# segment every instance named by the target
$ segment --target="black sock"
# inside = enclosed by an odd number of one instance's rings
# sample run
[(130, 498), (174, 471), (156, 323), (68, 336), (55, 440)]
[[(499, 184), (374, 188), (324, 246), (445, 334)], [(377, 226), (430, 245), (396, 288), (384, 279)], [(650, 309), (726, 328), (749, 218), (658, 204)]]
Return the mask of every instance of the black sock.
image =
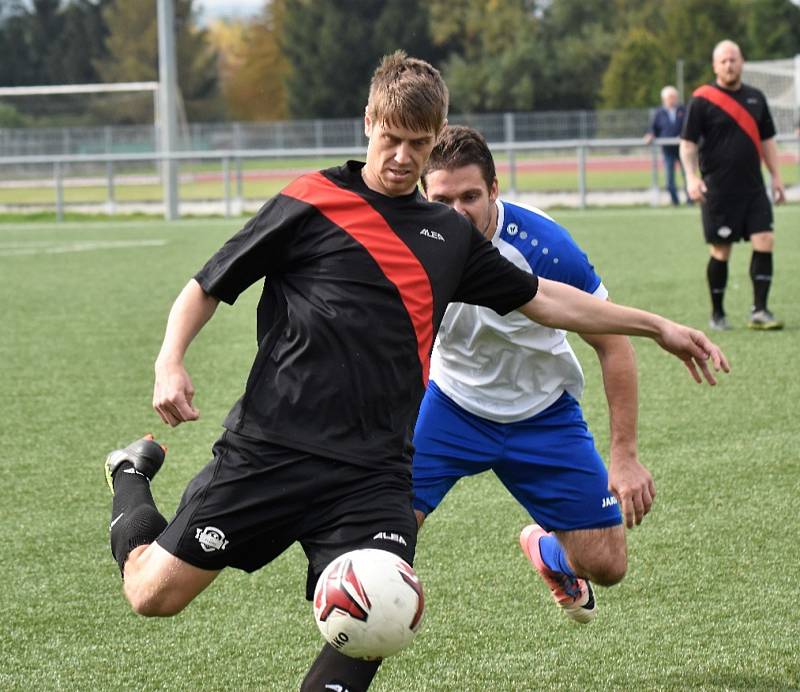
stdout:
[(707, 277), (710, 291), (712, 307), (712, 314), (716, 317), (721, 317), (725, 315), (723, 304), (728, 275), (728, 262), (719, 260), (710, 256), (707, 268)]
[(163, 530), (167, 523), (164, 517), (158, 512), (150, 490), (149, 482), (145, 476), (134, 471), (133, 465), (129, 462), (123, 462), (115, 472), (113, 481), (114, 492), (110, 530), (110, 537), (112, 554), (119, 565), (122, 574), (124, 570), (124, 565), (131, 550), (140, 545), (151, 544)]
[(753, 250), (750, 266), (750, 274), (753, 285), (753, 293), (754, 297), (753, 306), (753, 310), (766, 310), (768, 294), (771, 286), (773, 266), (772, 252), (761, 252)]
[(330, 645), (326, 644), (310, 668), (300, 688), (301, 692), (321, 692), (325, 690), (336, 689), (342, 692), (366, 692), (382, 661), (368, 661), (352, 658), (339, 653)]

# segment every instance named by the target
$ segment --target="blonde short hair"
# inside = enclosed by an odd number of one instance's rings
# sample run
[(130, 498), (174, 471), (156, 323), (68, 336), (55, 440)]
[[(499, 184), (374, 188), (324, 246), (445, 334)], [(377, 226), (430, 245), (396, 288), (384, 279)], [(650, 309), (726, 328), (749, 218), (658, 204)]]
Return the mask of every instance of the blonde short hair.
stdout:
[(366, 113), (373, 122), (397, 126), (414, 131), (432, 131), (438, 134), (446, 121), (449, 102), (449, 92), (438, 70), (425, 61), (409, 57), (404, 51), (399, 50), (384, 57), (372, 76)]

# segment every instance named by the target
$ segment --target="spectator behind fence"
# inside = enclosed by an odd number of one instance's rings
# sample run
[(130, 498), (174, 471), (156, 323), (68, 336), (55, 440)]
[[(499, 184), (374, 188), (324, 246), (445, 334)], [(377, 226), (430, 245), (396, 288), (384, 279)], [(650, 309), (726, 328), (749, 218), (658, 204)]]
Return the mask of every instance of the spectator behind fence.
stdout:
[[(667, 85), (660, 91), (662, 106), (655, 111), (649, 129), (644, 138), (647, 143), (651, 143), (655, 138), (679, 138), (682, 129), (685, 113), (685, 107), (679, 103), (679, 94), (675, 86)], [(684, 191), (686, 191), (686, 177), (679, 155), (679, 145), (662, 145), (665, 174), (666, 188), (670, 195), (672, 204), (676, 206), (680, 204), (676, 183), (675, 166), (680, 166), (684, 182)], [(693, 202), (686, 192), (687, 205)]]

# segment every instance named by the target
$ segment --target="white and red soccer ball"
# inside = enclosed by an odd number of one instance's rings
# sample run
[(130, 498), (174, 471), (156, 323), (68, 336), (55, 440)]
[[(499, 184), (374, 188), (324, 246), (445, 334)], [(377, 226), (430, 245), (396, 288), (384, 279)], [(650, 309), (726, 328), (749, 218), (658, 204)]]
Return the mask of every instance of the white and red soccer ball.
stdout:
[(424, 610), (424, 598), (421, 584), (412, 567), (400, 557), (390, 552), (376, 549), (361, 549), (342, 554), (328, 565), (317, 582), (314, 597), (314, 614), (316, 622), (323, 636), (331, 646), (347, 656), (369, 660), (381, 659), (396, 653), (410, 644), (420, 626)]

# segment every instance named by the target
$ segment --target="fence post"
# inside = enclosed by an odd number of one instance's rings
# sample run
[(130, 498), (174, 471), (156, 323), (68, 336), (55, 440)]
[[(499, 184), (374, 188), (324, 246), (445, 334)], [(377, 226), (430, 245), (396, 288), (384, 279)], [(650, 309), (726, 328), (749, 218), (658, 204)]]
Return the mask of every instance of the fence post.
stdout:
[(586, 161), (587, 149), (585, 142), (581, 141), (577, 147), (578, 161), (578, 174), (579, 196), (579, 206), (581, 209), (585, 209), (587, 205)]
[(314, 129), (315, 145), (317, 149), (322, 149), (324, 144), (323, 131), (323, 123), (319, 118), (314, 121)]
[(60, 162), (54, 162), (54, 179), (56, 195), (56, 221), (60, 223), (64, 221), (64, 209), (63, 186), (63, 182), (61, 166)]
[(224, 214), (225, 218), (229, 218), (231, 215), (231, 194), (230, 171), (230, 156), (225, 155), (222, 162), (222, 166), (224, 185)]
[(107, 188), (107, 195), (106, 210), (109, 215), (114, 215), (116, 210), (115, 200), (114, 177), (114, 166), (113, 161), (108, 161), (106, 166)]
[(659, 204), (659, 186), (658, 163), (658, 146), (654, 138), (651, 144), (651, 170), (652, 174), (651, 181), (651, 207), (657, 207)]
[(243, 211), (244, 196), (243, 193), (243, 173), (241, 156), (237, 155), (235, 161), (236, 191), (236, 199), (235, 212), (237, 215), (241, 215)]
[[(507, 150), (507, 155), (509, 167), (509, 192), (512, 197), (516, 197), (517, 193), (517, 186), (516, 167), (515, 152), (510, 146)], [(512, 113), (504, 113), (504, 129), (505, 141), (512, 144), (515, 140), (514, 121), (514, 117)]]

